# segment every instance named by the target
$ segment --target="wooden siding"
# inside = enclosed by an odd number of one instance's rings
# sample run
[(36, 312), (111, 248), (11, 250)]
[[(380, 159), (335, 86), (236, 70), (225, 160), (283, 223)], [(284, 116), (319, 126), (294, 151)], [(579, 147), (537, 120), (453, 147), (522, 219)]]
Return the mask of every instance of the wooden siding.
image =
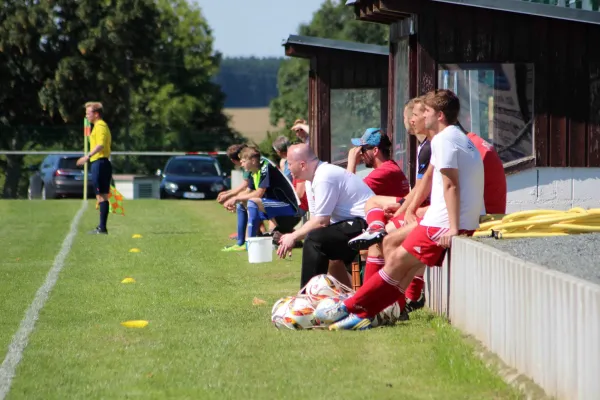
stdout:
[(417, 70), (417, 90), (420, 95), (437, 87), (436, 76), (437, 63), (508, 63), (525, 62), (534, 64), (534, 153), (537, 166), (566, 167), (600, 167), (600, 47), (594, 44), (596, 38), (600, 37), (600, 27), (587, 24), (449, 4), (425, 4), (418, 17)]

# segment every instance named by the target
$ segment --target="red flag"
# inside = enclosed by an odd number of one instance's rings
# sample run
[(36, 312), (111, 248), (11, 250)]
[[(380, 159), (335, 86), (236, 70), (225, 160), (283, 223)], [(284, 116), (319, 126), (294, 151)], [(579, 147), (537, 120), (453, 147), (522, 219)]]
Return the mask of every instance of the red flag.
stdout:
[(90, 136), (91, 134), (91, 125), (88, 119), (86, 118), (84, 118), (84, 136)]

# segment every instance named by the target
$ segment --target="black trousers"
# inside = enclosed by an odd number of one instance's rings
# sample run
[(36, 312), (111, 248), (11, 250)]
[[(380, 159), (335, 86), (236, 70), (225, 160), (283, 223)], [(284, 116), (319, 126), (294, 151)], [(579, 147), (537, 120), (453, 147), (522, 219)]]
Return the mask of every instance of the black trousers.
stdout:
[(357, 217), (356, 218), (335, 223), (326, 227), (315, 229), (308, 234), (304, 242), (303, 249), (301, 280), (301, 288), (305, 286), (311, 278), (318, 275), (327, 273), (329, 260), (341, 260), (346, 264), (351, 263), (358, 253), (358, 252), (348, 247), (348, 241), (362, 233), (367, 227), (366, 221), (363, 218)]

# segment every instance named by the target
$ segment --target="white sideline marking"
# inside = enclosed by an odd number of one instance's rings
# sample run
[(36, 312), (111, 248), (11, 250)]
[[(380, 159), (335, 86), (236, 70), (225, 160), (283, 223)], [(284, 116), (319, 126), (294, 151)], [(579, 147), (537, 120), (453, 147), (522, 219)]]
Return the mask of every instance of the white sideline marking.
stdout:
[(88, 202), (83, 200), (81, 207), (73, 219), (68, 233), (63, 242), (60, 250), (55, 259), (52, 267), (48, 273), (45, 282), (38, 290), (33, 301), (27, 310), (23, 319), (9, 346), (7, 355), (0, 366), (0, 400), (3, 400), (9, 392), (15, 373), (17, 367), (22, 358), (24, 350), (28, 343), (28, 338), (31, 333), (38, 318), (40, 312), (48, 298), (49, 294), (56, 283), (60, 272), (64, 266), (65, 260), (71, 249), (79, 222), (87, 206)]

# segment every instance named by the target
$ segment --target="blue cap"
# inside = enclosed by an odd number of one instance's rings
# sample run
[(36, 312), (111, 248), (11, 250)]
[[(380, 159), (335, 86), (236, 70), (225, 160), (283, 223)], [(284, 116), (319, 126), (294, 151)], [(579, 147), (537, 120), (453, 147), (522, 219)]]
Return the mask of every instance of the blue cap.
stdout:
[(380, 144), (382, 133), (380, 128), (368, 128), (365, 132), (361, 138), (352, 138), (351, 141), (354, 146), (362, 146), (366, 145), (377, 146)]

